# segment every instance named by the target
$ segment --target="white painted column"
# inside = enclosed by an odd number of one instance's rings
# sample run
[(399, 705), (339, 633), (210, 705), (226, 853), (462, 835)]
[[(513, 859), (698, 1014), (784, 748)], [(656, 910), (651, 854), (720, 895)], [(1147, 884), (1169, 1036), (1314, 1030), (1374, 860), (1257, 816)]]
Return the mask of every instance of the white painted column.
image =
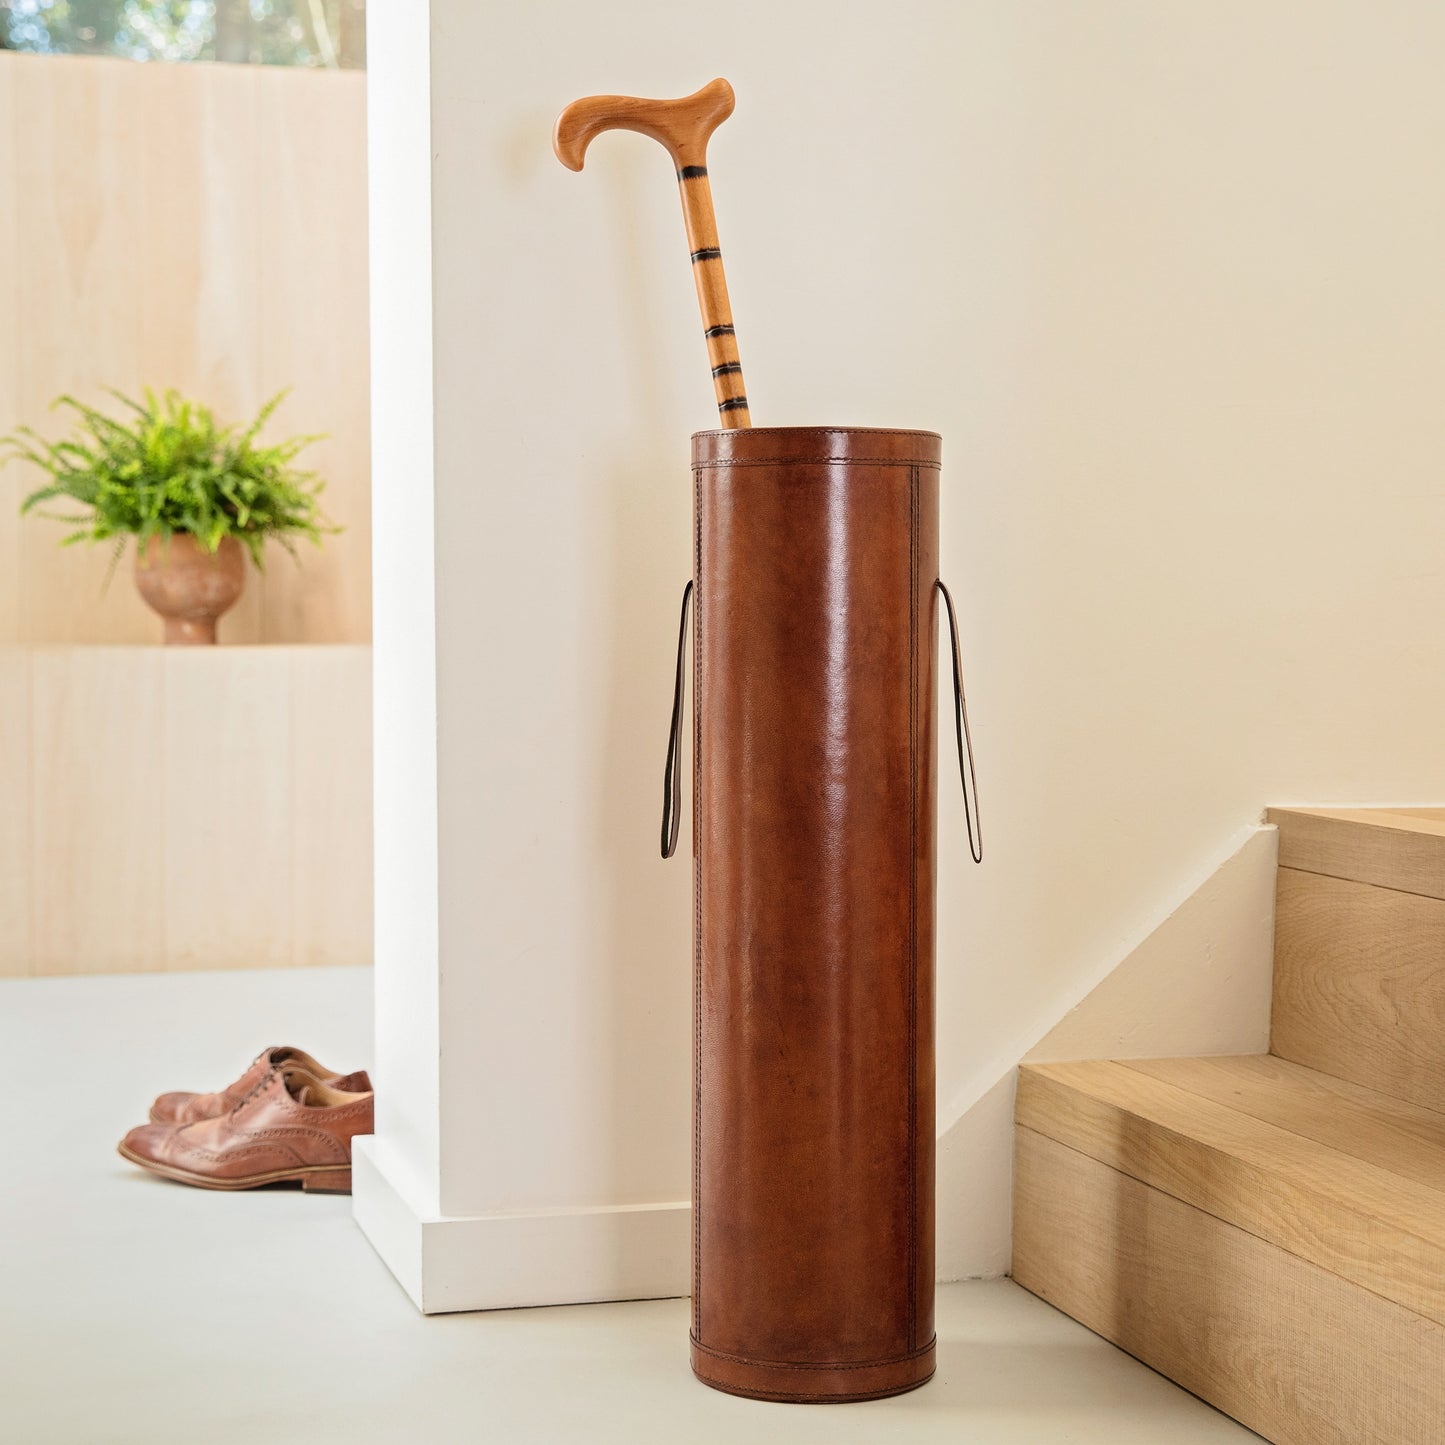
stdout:
[[(373, 57), (368, 85), (370, 315), (372, 354), (374, 835), (376, 1078), (385, 1085), (378, 1090), (375, 1135), (354, 1147), (353, 1188), (357, 1220), (418, 1306), (424, 1306), (425, 1235), (441, 1208), (440, 997), (437, 818), (438, 812), (433, 328), (431, 271), (430, 44), (425, 7), (388, 0), (374, 6), (374, 25), (390, 36)], [(416, 23), (399, 24), (406, 7)]]
[[(357, 1149), (354, 1202), (358, 1221), (416, 1302), (427, 1311), (685, 1293), (688, 1286), (690, 874), (685, 858), (664, 867), (655, 848), (678, 599), (690, 569), (687, 422), (639, 385), (666, 367), (668, 346), (650, 333), (639, 257), (623, 255), (634, 227), (625, 175), (566, 173), (549, 152), (551, 111), (589, 86), (574, 68), (513, 88), (495, 29), (459, 0), (433, 0), (427, 17), (412, 0), (379, 0), (371, 6), (370, 132), (375, 568), (377, 1134)], [(663, 153), (642, 155), (650, 251), (671, 270), (702, 423), (711, 406), (670, 168)], [(631, 381), (616, 376), (618, 352), (642, 358)]]

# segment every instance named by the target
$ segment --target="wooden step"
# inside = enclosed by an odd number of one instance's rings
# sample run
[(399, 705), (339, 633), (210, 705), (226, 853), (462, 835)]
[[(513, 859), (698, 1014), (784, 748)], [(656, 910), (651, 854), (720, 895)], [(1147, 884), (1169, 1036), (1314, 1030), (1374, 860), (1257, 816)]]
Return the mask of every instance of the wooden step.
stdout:
[(1271, 809), (1268, 816), (1280, 833), (1271, 1050), (1276, 1055), (1430, 1108), (1445, 1109), (1445, 809), (1379, 810)]
[(1241, 1230), (1029, 1129), (1018, 1134), (1015, 1185), (1015, 1276), (1025, 1287), (1277, 1445), (1440, 1445), (1445, 1392), (1441, 1379), (1441, 1328)]
[(1030, 1065), (1020, 1070), (1013, 1275), (1024, 1285), (1280, 1445), (1439, 1445), (1445, 1437), (1445, 1115), (1272, 1057)]
[(1354, 809), (1302, 808), (1270, 808), (1265, 817), (1279, 832), (1279, 866), (1445, 900), (1445, 808)]

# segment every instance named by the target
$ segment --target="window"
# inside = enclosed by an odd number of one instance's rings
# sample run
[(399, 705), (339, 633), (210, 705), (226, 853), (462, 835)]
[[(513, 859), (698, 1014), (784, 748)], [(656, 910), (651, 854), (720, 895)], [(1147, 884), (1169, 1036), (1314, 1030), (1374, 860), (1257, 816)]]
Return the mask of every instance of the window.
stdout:
[(365, 67), (364, 0), (0, 0), (0, 48), (37, 53), (104, 55), (173, 62), (216, 61), (341, 68)]

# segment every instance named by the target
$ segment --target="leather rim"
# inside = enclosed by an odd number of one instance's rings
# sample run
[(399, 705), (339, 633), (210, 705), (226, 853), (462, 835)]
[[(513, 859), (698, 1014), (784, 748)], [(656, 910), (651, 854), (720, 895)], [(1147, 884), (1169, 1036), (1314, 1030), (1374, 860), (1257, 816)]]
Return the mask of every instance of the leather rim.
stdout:
[(720, 1381), (701, 1372), (694, 1363), (692, 1372), (699, 1382), (721, 1392), (741, 1397), (788, 1404), (837, 1404), (882, 1399), (910, 1392), (928, 1383), (935, 1376), (936, 1368), (919, 1378), (871, 1391), (848, 1393), (811, 1393), (804, 1391), (793, 1393), (751, 1389), (742, 1385)]

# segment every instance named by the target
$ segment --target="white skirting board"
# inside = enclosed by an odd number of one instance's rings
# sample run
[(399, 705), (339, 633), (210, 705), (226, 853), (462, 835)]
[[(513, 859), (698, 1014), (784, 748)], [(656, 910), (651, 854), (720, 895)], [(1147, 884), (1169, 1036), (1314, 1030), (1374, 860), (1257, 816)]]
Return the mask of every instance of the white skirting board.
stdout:
[(358, 1139), (353, 1152), (354, 1219), (418, 1308), (425, 1314), (615, 1300), (677, 1297), (689, 1293), (691, 1245), (690, 1205), (684, 1202), (508, 1213), (468, 1217), (424, 1217), (394, 1185), (377, 1158), (373, 1138)]

